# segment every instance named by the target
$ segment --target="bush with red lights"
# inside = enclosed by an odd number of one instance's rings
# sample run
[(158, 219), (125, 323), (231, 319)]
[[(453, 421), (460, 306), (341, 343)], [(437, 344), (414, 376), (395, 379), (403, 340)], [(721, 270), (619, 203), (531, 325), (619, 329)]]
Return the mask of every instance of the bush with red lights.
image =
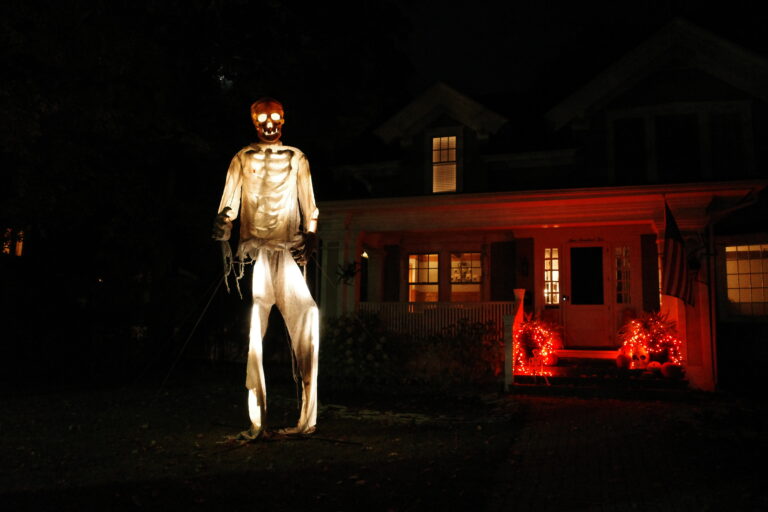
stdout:
[(618, 367), (624, 369), (659, 371), (667, 377), (679, 376), (682, 372), (681, 340), (677, 335), (674, 322), (668, 320), (666, 316), (658, 312), (644, 313), (638, 318), (629, 320), (619, 331), (619, 339), (622, 343), (617, 360)]
[(538, 319), (534, 320), (529, 317), (514, 331), (514, 373), (521, 375), (551, 375), (550, 371), (541, 367), (557, 365), (556, 350), (562, 346), (560, 331), (557, 326)]

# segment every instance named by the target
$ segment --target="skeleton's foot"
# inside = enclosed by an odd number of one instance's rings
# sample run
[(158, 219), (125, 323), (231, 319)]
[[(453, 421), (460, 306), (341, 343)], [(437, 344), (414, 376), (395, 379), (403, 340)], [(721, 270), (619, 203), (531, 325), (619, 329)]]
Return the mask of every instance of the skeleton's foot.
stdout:
[(268, 431), (263, 427), (259, 427), (251, 426), (249, 429), (241, 432), (235, 436), (231, 436), (230, 440), (248, 443), (266, 439), (269, 435)]
[(301, 429), (298, 427), (291, 427), (277, 430), (277, 432), (282, 435), (302, 435), (306, 436), (314, 434), (316, 431), (316, 426), (315, 425)]

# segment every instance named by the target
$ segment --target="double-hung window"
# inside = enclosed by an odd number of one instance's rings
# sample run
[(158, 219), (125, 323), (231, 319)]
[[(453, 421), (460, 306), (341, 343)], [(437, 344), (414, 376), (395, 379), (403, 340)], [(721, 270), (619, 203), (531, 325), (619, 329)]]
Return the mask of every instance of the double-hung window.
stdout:
[(733, 245), (725, 247), (725, 268), (727, 291), (726, 309), (728, 314), (739, 316), (763, 316), (768, 315), (768, 244), (752, 244), (750, 245)]
[(463, 253), (451, 253), (450, 257), (451, 267), (451, 274), (450, 278), (451, 286), (451, 302), (476, 302), (481, 300), (482, 266), (481, 253), (477, 252), (465, 252)]
[(453, 192), (457, 191), (457, 136), (432, 137), (432, 193), (438, 193)]
[(427, 254), (410, 254), (408, 258), (408, 302), (437, 302), (439, 298), (439, 256), (436, 252)]

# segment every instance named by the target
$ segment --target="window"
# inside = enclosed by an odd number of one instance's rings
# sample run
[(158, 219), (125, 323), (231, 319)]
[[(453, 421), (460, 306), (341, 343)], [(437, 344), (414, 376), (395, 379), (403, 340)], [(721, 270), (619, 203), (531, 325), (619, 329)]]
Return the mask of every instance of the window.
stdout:
[(727, 299), (726, 308), (730, 314), (749, 316), (759, 316), (768, 314), (767, 302), (768, 304), (768, 244), (759, 244), (755, 245), (725, 246), (726, 265)]
[(481, 261), (481, 253), (477, 252), (469, 252), (467, 253), (451, 253), (450, 259), (451, 267), (451, 274), (450, 278), (451, 286), (451, 302), (479, 302), (481, 298), (482, 266)]
[(744, 146), (748, 138), (748, 129), (744, 127), (745, 123), (745, 116), (740, 112), (726, 112), (713, 113), (710, 120), (712, 149), (712, 165), (715, 177), (727, 178), (747, 168), (747, 151)]
[(457, 136), (432, 137), (432, 193), (456, 192), (457, 188)]
[(673, 103), (651, 106), (636, 107), (610, 113), (609, 152), (617, 184), (634, 184), (664, 182), (686, 182), (704, 179), (730, 179), (751, 177), (754, 173), (753, 134), (751, 127), (752, 112), (750, 104), (740, 101), (698, 103)]
[(656, 148), (657, 163), (659, 176), (663, 177), (665, 181), (686, 182), (699, 180), (703, 174), (700, 160), (699, 115), (694, 113), (685, 113), (660, 115), (655, 118)]
[(631, 302), (630, 287), (630, 256), (628, 247), (615, 247), (615, 264), (616, 286), (616, 304), (628, 304)]
[(621, 185), (637, 183), (642, 183), (646, 181), (647, 168), (646, 129), (644, 120), (640, 118), (623, 118), (614, 120), (614, 161), (616, 176), (616, 182)]
[(6, 228), (3, 235), (2, 250), (2, 255), (11, 255), (19, 257), (22, 256), (24, 241), (24, 230), (18, 230), (14, 233), (13, 228)]
[(559, 259), (559, 252), (558, 248), (545, 248), (544, 265), (545, 305), (559, 305), (560, 288)]
[(408, 271), (408, 298), (409, 302), (438, 302), (438, 283), (439, 281), (438, 254), (433, 254), (413, 254), (409, 255)]

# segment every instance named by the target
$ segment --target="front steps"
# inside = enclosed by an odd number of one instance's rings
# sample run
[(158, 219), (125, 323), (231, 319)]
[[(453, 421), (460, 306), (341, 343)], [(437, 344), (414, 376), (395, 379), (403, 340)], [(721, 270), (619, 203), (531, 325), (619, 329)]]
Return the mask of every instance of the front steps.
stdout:
[[(570, 351), (558, 351), (558, 363), (554, 366), (545, 366), (538, 368), (538, 375), (515, 375), (513, 383), (523, 385), (582, 386), (628, 387), (639, 388), (670, 389), (687, 389), (688, 383), (684, 376), (681, 380), (664, 378), (660, 373), (644, 370), (630, 370), (618, 368), (616, 364), (616, 351), (603, 351), (599, 354), (589, 353), (595, 351)], [(579, 352), (577, 357), (573, 357), (573, 352)], [(610, 357), (604, 352), (610, 352)], [(588, 355), (594, 357), (584, 357)]]

